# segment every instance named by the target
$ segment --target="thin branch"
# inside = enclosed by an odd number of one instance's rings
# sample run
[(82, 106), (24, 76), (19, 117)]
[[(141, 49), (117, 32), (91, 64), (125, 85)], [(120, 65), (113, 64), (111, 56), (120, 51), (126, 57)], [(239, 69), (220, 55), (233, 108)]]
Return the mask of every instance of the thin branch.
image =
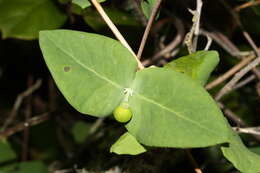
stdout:
[(213, 88), (224, 81), (229, 78), (242, 68), (246, 65), (252, 60), (256, 57), (254, 56), (248, 56), (248, 57), (242, 60), (237, 64), (230, 69), (225, 73), (213, 81), (208, 84), (207, 84), (205, 88), (208, 90)]
[[(29, 149), (28, 144), (30, 132), (29, 130), (29, 126), (27, 126), (24, 130), (23, 136), (22, 149), (22, 161), (26, 161), (28, 158), (28, 153)], [(30, 97), (29, 95), (25, 101), (26, 102), (25, 111), (25, 121), (28, 121), (30, 119), (32, 112), (32, 107), (31, 103), (32, 99), (31, 94)], [(33, 78), (30, 74), (28, 77), (28, 80), (27, 83), (29, 89), (33, 84)]]
[(162, 26), (167, 22), (172, 22), (174, 25), (177, 31), (175, 38), (167, 45), (153, 56), (152, 58), (147, 59), (141, 62), (145, 65), (143, 66), (147, 66), (160, 59), (161, 56), (165, 56), (165, 54), (169, 53), (175, 49), (183, 40), (184, 34), (184, 26), (181, 20), (176, 17), (175, 18), (171, 18), (163, 19), (157, 23), (158, 26), (158, 24)]
[(90, 129), (89, 131), (89, 135), (93, 135), (99, 128), (103, 123), (103, 121), (106, 119), (104, 118), (98, 118), (93, 124)]
[(260, 57), (258, 57), (249, 64), (243, 68), (243, 69), (236, 73), (232, 79), (219, 91), (215, 98), (217, 101), (221, 99), (225, 94), (232, 90), (232, 89), (237, 82), (247, 73), (255, 67), (260, 63)]
[(151, 14), (149, 18), (148, 23), (145, 29), (145, 31), (143, 35), (142, 40), (140, 44), (140, 46), (137, 54), (137, 58), (140, 59), (141, 59), (141, 56), (146, 42), (148, 37), (148, 35), (151, 29), (151, 27), (155, 18), (159, 8), (162, 1), (163, 0), (156, 0), (156, 2), (152, 10)]
[(237, 124), (239, 126), (245, 127), (246, 125), (244, 121), (237, 115), (232, 111), (224, 106), (221, 102), (218, 102), (219, 107), (223, 110), (224, 114), (231, 120)]
[(245, 31), (242, 32), (244, 36), (248, 42), (255, 52), (255, 53), (259, 58), (260, 55), (260, 51), (257, 47), (253, 40), (247, 31), (243, 30)]
[(255, 79), (256, 79), (255, 75), (250, 75), (250, 76), (238, 83), (233, 87), (233, 90), (236, 90), (244, 86), (249, 83)]
[(165, 19), (165, 22), (169, 21), (173, 22), (174, 25), (177, 31), (177, 33), (174, 39), (166, 46), (152, 57), (153, 61), (157, 59), (159, 57), (164, 55), (165, 54), (170, 52), (174, 49), (181, 43), (184, 36), (184, 30), (185, 30), (184, 26), (182, 22), (179, 18), (176, 17), (174, 18)]
[[(201, 0), (197, 0), (197, 6), (195, 11), (188, 9), (191, 14), (193, 15), (192, 20), (193, 23), (191, 29), (189, 30), (191, 31), (186, 34), (185, 39), (184, 41), (187, 46), (188, 50), (190, 54), (196, 51), (197, 45), (197, 43), (199, 31), (200, 16), (201, 14), (202, 4), (203, 4)], [(193, 38), (194, 36), (194, 40)]]
[[(242, 127), (247, 127), (247, 124), (237, 115), (232, 111), (224, 106), (222, 103), (218, 102), (219, 107), (223, 110), (224, 113), (229, 119), (237, 124), (237, 126)], [(256, 140), (260, 142), (260, 136), (252, 134), (252, 135)]]
[(185, 151), (191, 163), (194, 168), (194, 171), (197, 173), (202, 173), (202, 171), (199, 167), (196, 161), (192, 155), (190, 151), (191, 150), (186, 149)]
[[(255, 44), (250, 36), (245, 30), (239, 18), (239, 14), (237, 13), (235, 12), (237, 11), (232, 10), (232, 8), (225, 2), (227, 1), (221, 0), (220, 1), (232, 16), (233, 16), (234, 20), (242, 31), (243, 35), (252, 47), (254, 50), (257, 56), (260, 56), (260, 50), (258, 50)], [(252, 71), (256, 76), (260, 81), (260, 71), (258, 69), (254, 68), (253, 67)]]
[(260, 127), (251, 127), (245, 128), (237, 127), (233, 127), (232, 129), (239, 133), (243, 133), (256, 135), (260, 135)]
[(206, 36), (207, 38), (207, 35), (211, 37), (216, 43), (226, 51), (233, 56), (237, 57), (246, 56), (250, 54), (247, 52), (242, 52), (230, 41), (228, 37), (224, 35), (224, 34), (217, 31), (212, 31), (210, 32), (203, 29), (200, 29), (200, 34)]
[(25, 98), (29, 96), (30, 95), (41, 86), (42, 81), (43, 80), (39, 79), (35, 82), (35, 84), (30, 87), (26, 90), (18, 95), (14, 104), (11, 112), (9, 116), (5, 122), (3, 126), (1, 131), (4, 131), (12, 122), (16, 116), (19, 109), (24, 99)]
[(253, 6), (259, 5), (260, 4), (260, 0), (254, 0), (247, 2), (234, 8), (234, 11), (238, 12), (243, 9)]
[(204, 50), (208, 51), (206, 50), (209, 50), (210, 46), (211, 46), (212, 42), (213, 39), (208, 35), (206, 35), (207, 39), (207, 43), (204, 49)]
[(202, 5), (203, 5), (202, 0), (197, 0), (196, 6), (197, 4), (196, 10), (197, 16), (195, 28), (194, 32), (193, 47), (193, 52), (195, 52), (197, 48), (198, 36), (199, 36), (200, 22), (201, 13)]
[(45, 113), (38, 116), (34, 116), (33, 118), (31, 118), (27, 121), (20, 123), (17, 124), (13, 127), (12, 127), (0, 132), (0, 139), (6, 138), (18, 132), (23, 130), (29, 126), (33, 126), (41, 123), (50, 119), (50, 113)]
[(97, 10), (98, 12), (104, 20), (114, 34), (117, 39), (130, 51), (135, 58), (138, 64), (138, 68), (141, 69), (145, 68), (144, 67), (133, 51), (132, 49), (122, 35), (114, 24), (108, 16), (100, 4), (97, 0), (91, 0), (91, 1)]
[(234, 86), (245, 74), (251, 70), (253, 70), (254, 74), (256, 75), (259, 80), (260, 78), (260, 72), (255, 68), (259, 63), (260, 65), (260, 52), (249, 34), (245, 31), (243, 29), (243, 34), (246, 39), (253, 49), (258, 57), (244, 68), (237, 73), (236, 74), (229, 83), (226, 84), (219, 92), (216, 96), (216, 100), (218, 100), (224, 95), (228, 92), (231, 91)]

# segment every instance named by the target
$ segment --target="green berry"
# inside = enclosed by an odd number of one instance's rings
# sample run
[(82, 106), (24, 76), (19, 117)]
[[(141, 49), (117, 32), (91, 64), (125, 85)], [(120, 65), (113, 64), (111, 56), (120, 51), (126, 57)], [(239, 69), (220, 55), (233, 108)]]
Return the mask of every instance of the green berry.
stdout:
[(123, 104), (123, 105), (118, 106), (114, 111), (113, 114), (115, 119), (119, 122), (124, 123), (128, 122), (131, 118), (132, 117), (132, 113), (128, 106), (127, 106)]

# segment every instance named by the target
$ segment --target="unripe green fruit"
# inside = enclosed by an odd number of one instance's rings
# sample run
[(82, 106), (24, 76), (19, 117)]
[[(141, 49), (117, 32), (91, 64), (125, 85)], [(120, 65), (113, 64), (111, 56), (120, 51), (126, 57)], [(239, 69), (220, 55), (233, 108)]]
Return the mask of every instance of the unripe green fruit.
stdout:
[(124, 123), (128, 122), (131, 118), (132, 117), (132, 113), (128, 106), (122, 105), (118, 106), (114, 111), (113, 114), (115, 119), (119, 122)]

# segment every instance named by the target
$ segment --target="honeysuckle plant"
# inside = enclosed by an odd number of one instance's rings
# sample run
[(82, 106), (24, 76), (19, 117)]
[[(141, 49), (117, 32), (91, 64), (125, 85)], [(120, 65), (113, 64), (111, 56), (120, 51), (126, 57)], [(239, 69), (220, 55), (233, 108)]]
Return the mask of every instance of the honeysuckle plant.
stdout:
[[(137, 63), (132, 53), (117, 41), (101, 35), (69, 30), (51, 30), (62, 26), (68, 17), (61, 9), (56, 7), (56, 2), (49, 0), (11, 0), (0, 0), (0, 28), (3, 38), (16, 38), (26, 40), (38, 39), (39, 30), (46, 30), (40, 32), (39, 39), (41, 49), (47, 65), (58, 87), (69, 103), (77, 110), (83, 114), (99, 118), (114, 115), (115, 120), (122, 124), (126, 129), (124, 134), (111, 146), (110, 151), (119, 154), (125, 154), (136, 155), (147, 151), (146, 146), (156, 147), (189, 148), (196, 148), (220, 145), (224, 156), (241, 172), (252, 173), (260, 172), (260, 156), (247, 149), (237, 134), (233, 131), (214, 100), (204, 88), (211, 73), (219, 62), (219, 54), (215, 51), (198, 51), (192, 54), (178, 58), (162, 67), (149, 67), (141, 70), (137, 70)], [(6, 163), (16, 159), (16, 155), (7, 141), (1, 139), (0, 143), (1, 163)], [(33, 164), (40, 171), (47, 172), (47, 169), (42, 162), (34, 161), (30, 163), (21, 163), (15, 170), (19, 170), (23, 168), (28, 172)], [(144, 14), (148, 19), (156, 0), (150, 0), (140, 1)], [(72, 4), (83, 9), (92, 5), (88, 0), (71, 0)], [(101, 3), (106, 0), (97, 0)]]
[(218, 63), (219, 59), (219, 54), (215, 51), (200, 51), (177, 59), (171, 62), (164, 67), (151, 67), (137, 71), (137, 63), (133, 55), (119, 42), (110, 38), (101, 35), (69, 30), (49, 30), (41, 31), (39, 39), (42, 52), (47, 65), (58, 87), (64, 96), (71, 105), (80, 112), (87, 115), (98, 117), (111, 116), (114, 111), (115, 120), (122, 122), (126, 129), (126, 133), (111, 147), (111, 151), (120, 154), (130, 154), (134, 155), (142, 153), (146, 151), (145, 146), (160, 147), (189, 148), (207, 147), (219, 144), (224, 144), (221, 149), (225, 157), (234, 164), (235, 167), (243, 172), (260, 172), (260, 157), (256, 154), (248, 150), (241, 141), (238, 135), (233, 131), (214, 100), (203, 87), (212, 71)]

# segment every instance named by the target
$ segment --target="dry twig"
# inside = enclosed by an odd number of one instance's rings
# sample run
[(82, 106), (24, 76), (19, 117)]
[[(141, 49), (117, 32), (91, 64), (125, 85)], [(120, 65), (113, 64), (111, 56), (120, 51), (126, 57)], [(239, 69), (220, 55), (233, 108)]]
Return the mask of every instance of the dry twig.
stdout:
[(0, 132), (0, 139), (9, 137), (10, 136), (16, 133), (25, 129), (26, 127), (36, 125), (41, 123), (49, 119), (50, 117), (50, 113), (45, 113), (38, 116), (34, 116), (33, 118), (31, 118), (27, 121), (16, 124), (14, 127), (12, 127)]
[(144, 67), (133, 51), (132, 49), (124, 38), (120, 32), (108, 16), (100, 4), (97, 0), (91, 0), (91, 1), (97, 10), (98, 12), (104, 20), (116, 37), (132, 54), (135, 58), (138, 64), (138, 68), (141, 69), (145, 68)]
[[(228, 117), (227, 118), (236, 123), (238, 127), (247, 127), (247, 124), (237, 115), (232, 111), (224, 106), (222, 103), (218, 102), (219, 107), (223, 110), (224, 114)], [(260, 142), (260, 136), (252, 134), (252, 135), (256, 140)]]
[[(29, 146), (28, 148), (29, 134), (30, 136), (29, 126), (28, 126), (24, 128), (23, 138), (22, 147), (22, 161), (26, 161), (28, 156)], [(28, 121), (31, 116), (32, 113), (31, 96), (32, 95), (28, 96), (26, 100), (25, 99), (26, 104), (25, 109), (25, 121)], [(33, 84), (33, 79), (31, 75), (29, 75), (27, 84), (29, 89)]]
[(43, 80), (39, 79), (35, 82), (35, 84), (30, 87), (26, 90), (18, 95), (14, 104), (11, 112), (9, 116), (5, 122), (3, 126), (1, 131), (4, 131), (12, 122), (16, 116), (19, 109), (24, 99), (25, 98), (29, 96), (30, 95), (41, 86), (42, 81)]
[(239, 126), (245, 127), (246, 125), (242, 119), (229, 109), (224, 106), (221, 102), (218, 102), (219, 107), (223, 110), (224, 114), (231, 120), (237, 124)]
[(260, 135), (260, 127), (251, 127), (245, 128), (237, 127), (233, 127), (232, 129), (239, 133), (243, 133), (256, 135)]
[(207, 84), (205, 88), (208, 90), (213, 88), (224, 81), (229, 78), (242, 68), (246, 65), (252, 60), (256, 57), (254, 56), (250, 55), (252, 56), (248, 56), (247, 58), (243, 59), (237, 64), (230, 69), (225, 73), (213, 81), (211, 83)]
[(242, 52), (230, 41), (228, 37), (221, 33), (217, 31), (212, 31), (210, 32), (203, 29), (200, 29), (200, 34), (206, 36), (206, 37), (208, 36), (214, 40), (217, 44), (230, 54), (235, 57), (240, 58), (242, 56), (246, 56), (250, 55), (251, 52)]
[(260, 64), (260, 57), (257, 57), (256, 59), (246, 66), (241, 70), (235, 74), (233, 78), (222, 88), (216, 96), (215, 98), (217, 101), (221, 99), (225, 94), (231, 91), (236, 83), (247, 73), (259, 64)]
[(142, 40), (140, 44), (139, 49), (137, 55), (138, 59), (141, 59), (141, 57), (146, 41), (148, 37), (148, 35), (152, 26), (153, 22), (155, 18), (159, 8), (162, 0), (156, 0), (156, 2), (152, 10), (151, 14), (149, 18), (148, 23), (146, 27), (145, 31), (143, 35)]
[(206, 35), (207, 39), (207, 43), (204, 49), (205, 51), (209, 50), (210, 46), (211, 46), (212, 42), (213, 39), (208, 35)]
[(234, 11), (238, 12), (243, 9), (253, 6), (259, 5), (260, 4), (260, 0), (254, 0), (247, 2), (234, 8)]
[(194, 168), (194, 171), (197, 173), (202, 173), (202, 171), (199, 167), (196, 161), (192, 155), (190, 151), (191, 150), (186, 149), (185, 151), (190, 161)]
[(160, 56), (165, 56), (172, 51), (183, 41), (184, 33), (184, 26), (181, 20), (176, 17), (174, 18), (175, 19), (171, 18), (164, 19), (160, 21), (155, 25), (160, 25), (157, 27), (162, 27), (165, 23), (170, 22), (172, 22), (174, 25), (177, 31), (177, 33), (174, 39), (170, 43), (157, 53), (151, 58), (143, 61), (142, 62), (144, 65), (145, 66), (151, 65), (154, 62), (160, 59), (162, 57)]
[(250, 76), (243, 80), (240, 80), (242, 81), (238, 83), (233, 87), (233, 91), (234, 90), (238, 89), (244, 86), (249, 83), (255, 79), (256, 79), (255, 75), (250, 75)]
[(197, 42), (199, 33), (199, 26), (201, 13), (202, 5), (203, 5), (202, 0), (197, 0), (197, 5), (196, 10), (193, 10), (195, 11), (189, 9), (189, 10), (193, 16), (192, 21), (193, 23), (190, 32), (186, 34), (185, 39), (184, 41), (187, 46), (188, 50), (190, 54), (196, 51), (197, 46)]

